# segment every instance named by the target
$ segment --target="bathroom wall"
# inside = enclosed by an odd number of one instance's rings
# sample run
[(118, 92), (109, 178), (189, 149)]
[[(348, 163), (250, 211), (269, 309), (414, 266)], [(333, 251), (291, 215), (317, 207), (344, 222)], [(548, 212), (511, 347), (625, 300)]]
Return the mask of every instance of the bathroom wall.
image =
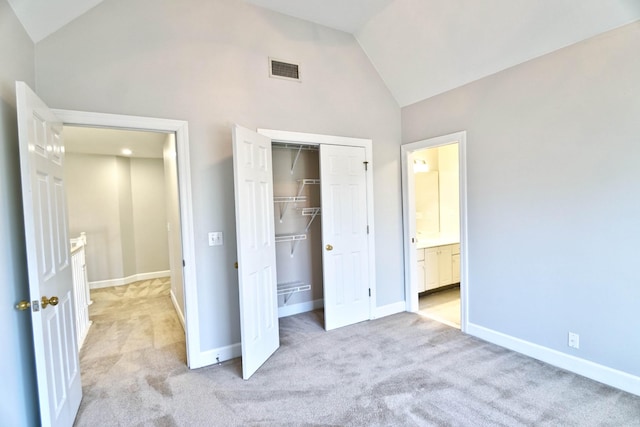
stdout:
[(445, 236), (451, 237), (452, 241), (459, 240), (460, 221), (459, 186), (458, 143), (449, 145), (421, 150), (414, 154), (414, 159), (420, 163), (424, 162), (428, 167), (428, 172), (415, 172), (416, 228), (418, 239)]

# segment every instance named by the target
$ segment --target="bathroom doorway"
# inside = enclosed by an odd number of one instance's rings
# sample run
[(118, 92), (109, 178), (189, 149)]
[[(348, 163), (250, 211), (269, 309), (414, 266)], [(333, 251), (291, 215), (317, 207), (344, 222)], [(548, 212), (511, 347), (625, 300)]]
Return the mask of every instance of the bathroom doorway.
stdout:
[(405, 239), (405, 257), (406, 281), (405, 286), (407, 311), (416, 312), (445, 324), (464, 330), (467, 317), (466, 256), (466, 169), (465, 154), (466, 134), (462, 132), (402, 145), (403, 177), (403, 196)]

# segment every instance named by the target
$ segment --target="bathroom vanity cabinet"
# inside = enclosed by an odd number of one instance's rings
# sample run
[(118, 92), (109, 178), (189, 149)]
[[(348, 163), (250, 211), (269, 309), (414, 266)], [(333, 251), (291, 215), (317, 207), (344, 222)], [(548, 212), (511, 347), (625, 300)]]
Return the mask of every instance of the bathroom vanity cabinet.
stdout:
[(460, 282), (460, 243), (444, 245), (433, 246), (417, 249), (418, 275), (418, 291), (422, 292), (453, 284)]

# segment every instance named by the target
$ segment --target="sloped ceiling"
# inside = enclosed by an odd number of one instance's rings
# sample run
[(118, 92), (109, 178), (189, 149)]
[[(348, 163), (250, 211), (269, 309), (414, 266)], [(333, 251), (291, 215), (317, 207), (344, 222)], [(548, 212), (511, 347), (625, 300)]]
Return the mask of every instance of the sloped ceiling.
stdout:
[[(612, 29), (640, 19), (640, 0), (243, 0), (255, 5), (353, 34), (364, 50), (401, 107), (411, 104)], [(101, 2), (103, 0), (8, 0), (34, 42), (38, 42)]]
[[(381, 0), (246, 0), (246, 1), (287, 14), (353, 33), (401, 107), (414, 103), (620, 26), (640, 19), (640, 0)], [(366, 22), (358, 21), (357, 16), (367, 16)]]
[(7, 0), (24, 27), (31, 39), (36, 43), (42, 40), (103, 1), (104, 0)]

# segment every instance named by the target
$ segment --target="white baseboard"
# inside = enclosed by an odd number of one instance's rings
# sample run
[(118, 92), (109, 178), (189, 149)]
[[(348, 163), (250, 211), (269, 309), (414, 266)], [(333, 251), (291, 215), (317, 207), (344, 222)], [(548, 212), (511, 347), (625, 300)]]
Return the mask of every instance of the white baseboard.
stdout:
[(194, 369), (204, 367), (236, 358), (241, 357), (242, 354), (241, 349), (241, 343), (237, 343), (231, 345), (213, 349), (205, 351), (200, 353), (197, 358), (191, 358), (191, 364), (190, 369)]
[(96, 289), (108, 287), (127, 285), (134, 282), (143, 280), (147, 280), (166, 277), (170, 277), (170, 269), (165, 271), (160, 271), (144, 273), (140, 273), (132, 275), (127, 277), (121, 278), (98, 281), (89, 282), (89, 289)]
[(172, 303), (177, 314), (180, 322), (182, 326), (186, 333), (186, 328), (184, 314), (183, 314), (175, 296), (173, 289), (171, 289), (170, 294)]
[(316, 300), (295, 304), (278, 307), (278, 318), (286, 317), (318, 309), (323, 307), (323, 299)]
[(406, 305), (405, 301), (401, 301), (394, 303), (385, 305), (380, 307), (376, 307), (374, 314), (374, 319), (380, 318), (395, 314), (406, 311)]
[(640, 377), (583, 359), (578, 357), (545, 347), (474, 324), (468, 323), (466, 330), (468, 334), (539, 360), (566, 370), (636, 395), (640, 395)]

